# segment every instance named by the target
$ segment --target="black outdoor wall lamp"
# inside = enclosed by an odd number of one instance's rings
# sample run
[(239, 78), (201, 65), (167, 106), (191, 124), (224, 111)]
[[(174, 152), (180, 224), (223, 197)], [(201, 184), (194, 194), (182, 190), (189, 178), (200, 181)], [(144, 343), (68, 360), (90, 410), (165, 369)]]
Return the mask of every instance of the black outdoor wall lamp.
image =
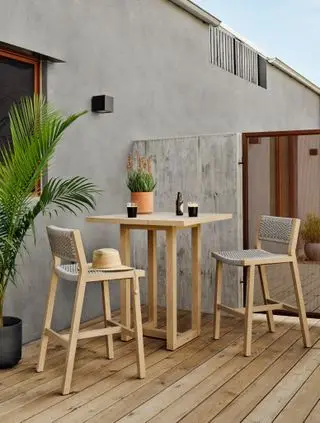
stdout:
[(114, 98), (110, 96), (104, 95), (100, 95), (96, 96), (93, 96), (91, 100), (91, 111), (95, 113), (113, 113), (114, 109)]

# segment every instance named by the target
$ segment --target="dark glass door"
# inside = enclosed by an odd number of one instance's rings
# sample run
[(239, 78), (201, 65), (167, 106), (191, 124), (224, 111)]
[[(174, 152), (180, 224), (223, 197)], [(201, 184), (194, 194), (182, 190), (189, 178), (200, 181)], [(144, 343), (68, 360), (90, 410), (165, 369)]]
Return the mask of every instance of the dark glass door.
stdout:
[(5, 147), (10, 141), (10, 135), (9, 118), (8, 113), (11, 106), (14, 102), (18, 102), (22, 96), (31, 96), (35, 93), (39, 93), (39, 60), (34, 58), (17, 54), (10, 51), (0, 50), (0, 148)]

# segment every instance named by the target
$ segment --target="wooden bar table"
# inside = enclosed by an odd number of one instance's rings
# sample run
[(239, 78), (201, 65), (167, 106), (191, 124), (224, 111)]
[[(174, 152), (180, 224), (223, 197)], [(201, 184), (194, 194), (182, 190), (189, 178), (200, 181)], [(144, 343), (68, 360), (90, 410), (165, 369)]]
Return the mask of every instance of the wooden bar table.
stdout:
[[(207, 213), (201, 214), (197, 217), (177, 216), (172, 213), (154, 213), (149, 215), (139, 215), (135, 218), (129, 218), (124, 214), (87, 217), (87, 221), (93, 223), (120, 224), (120, 253), (123, 264), (130, 266), (130, 230), (146, 230), (148, 234), (148, 304), (149, 320), (144, 325), (144, 335), (167, 340), (167, 349), (174, 350), (189, 341), (200, 335), (201, 326), (201, 267), (200, 263), (201, 255), (201, 224), (231, 219), (233, 214), (223, 214)], [(192, 328), (184, 333), (178, 333), (177, 326), (177, 230), (186, 229), (191, 229), (192, 235)], [(166, 231), (167, 263), (166, 291), (167, 323), (166, 329), (157, 329), (157, 273), (156, 250), (156, 237), (157, 231)], [(120, 306), (121, 312), (121, 323), (130, 327), (131, 323), (130, 300), (130, 286), (128, 281), (122, 281)], [(124, 335), (121, 339), (126, 340), (131, 339)]]

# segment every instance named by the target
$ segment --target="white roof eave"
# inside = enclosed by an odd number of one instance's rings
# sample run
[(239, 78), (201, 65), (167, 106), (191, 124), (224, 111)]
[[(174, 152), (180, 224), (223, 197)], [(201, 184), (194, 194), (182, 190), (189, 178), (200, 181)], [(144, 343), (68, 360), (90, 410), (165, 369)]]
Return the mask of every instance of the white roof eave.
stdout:
[(221, 22), (220, 20), (194, 3), (190, 0), (168, 0), (172, 3), (183, 9), (192, 15), (204, 22), (208, 24), (210, 24), (214, 26), (219, 26)]
[(320, 87), (296, 71), (288, 65), (279, 59), (275, 57), (276, 58), (269, 58), (267, 59), (268, 63), (269, 63), (288, 75), (319, 95), (320, 95)]

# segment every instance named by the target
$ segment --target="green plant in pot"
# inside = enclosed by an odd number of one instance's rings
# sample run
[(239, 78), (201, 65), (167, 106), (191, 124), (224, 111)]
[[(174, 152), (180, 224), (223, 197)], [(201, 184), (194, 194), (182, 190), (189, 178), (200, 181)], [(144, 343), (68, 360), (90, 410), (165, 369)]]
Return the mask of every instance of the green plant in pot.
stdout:
[[(16, 283), (17, 273), (17, 257), (26, 250), (26, 235), (30, 233), (35, 235), (34, 226), (36, 217), (40, 214), (57, 215), (62, 212), (75, 213), (95, 208), (95, 195), (98, 191), (95, 185), (85, 178), (78, 176), (66, 179), (58, 178), (49, 178), (37, 197), (34, 191), (42, 176), (47, 170), (57, 146), (61, 141), (66, 129), (85, 112), (64, 117), (41, 96), (30, 97), (22, 98), (20, 102), (12, 106), (9, 113), (10, 127), (12, 142), (9, 147), (0, 150), (0, 369), (14, 366), (21, 359), (22, 331), (22, 323), (20, 319), (3, 315), (3, 308), (6, 290), (10, 283)], [(18, 273), (23, 275), (23, 269)]]
[(131, 155), (128, 156), (127, 167), (128, 176), (127, 177), (127, 185), (131, 193), (131, 202), (137, 204), (138, 210), (138, 214), (149, 214), (153, 212), (154, 204), (154, 198), (153, 194), (156, 184), (152, 172), (152, 158), (143, 156), (136, 152), (135, 158)]
[(308, 259), (314, 261), (320, 261), (320, 217), (313, 213), (309, 213), (306, 218), (302, 225), (301, 232), (301, 238), (305, 241), (304, 248), (305, 253)]

